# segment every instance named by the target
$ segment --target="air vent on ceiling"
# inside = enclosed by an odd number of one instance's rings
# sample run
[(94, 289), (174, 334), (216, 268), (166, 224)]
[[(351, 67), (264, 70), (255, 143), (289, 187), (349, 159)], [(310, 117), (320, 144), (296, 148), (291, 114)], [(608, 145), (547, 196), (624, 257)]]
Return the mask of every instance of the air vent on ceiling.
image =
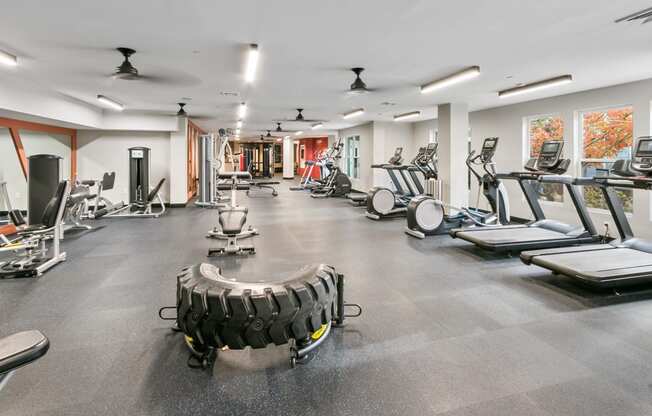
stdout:
[(224, 91), (220, 92), (220, 95), (225, 96), (237, 96), (240, 94), (237, 92), (227, 92)]
[(641, 21), (641, 24), (645, 24), (652, 21), (652, 7), (645, 9), (629, 15), (620, 18), (614, 21), (615, 23), (626, 22)]

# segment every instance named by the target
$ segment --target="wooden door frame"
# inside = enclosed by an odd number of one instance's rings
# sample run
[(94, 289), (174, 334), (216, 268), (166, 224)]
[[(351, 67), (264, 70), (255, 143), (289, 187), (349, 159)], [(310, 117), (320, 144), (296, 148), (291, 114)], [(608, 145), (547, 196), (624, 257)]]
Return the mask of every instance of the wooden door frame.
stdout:
[(197, 149), (199, 136), (207, 133), (189, 119), (187, 121), (187, 160), (186, 167), (187, 189), (187, 201), (197, 195), (198, 185), (197, 169), (199, 162), (197, 159), (198, 155)]

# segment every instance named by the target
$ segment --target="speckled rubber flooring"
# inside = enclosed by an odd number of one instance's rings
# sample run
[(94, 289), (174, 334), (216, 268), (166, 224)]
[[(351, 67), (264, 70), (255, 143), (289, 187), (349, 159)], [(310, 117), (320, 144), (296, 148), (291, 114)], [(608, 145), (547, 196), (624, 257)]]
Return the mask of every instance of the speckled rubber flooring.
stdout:
[(652, 414), (652, 300), (592, 306), (550, 283), (547, 271), (523, 265), (517, 258), (490, 256), (445, 235), (420, 242), (403, 234), (404, 219), (376, 222), (363, 217), (363, 211), (340, 199), (314, 200), (304, 193), (290, 192), (284, 182), (279, 197), (239, 198), (250, 210), (249, 222), (259, 228), (256, 256), (211, 259), (227, 276), (255, 279), (280, 276), (309, 263), (322, 262), (333, 265), (347, 277), (346, 299), (363, 304), (365, 314), (331, 335), (312, 362), (293, 370), (289, 367), (287, 346), (222, 352), (212, 372), (189, 369), (183, 339), (157, 317), (158, 307), (174, 304), (176, 272), (184, 265), (205, 261), (209, 242), (203, 234), (217, 222), (217, 212), (198, 208), (174, 209), (161, 219), (105, 220), (95, 224), (102, 228), (64, 241), (70, 259), (38, 279), (0, 281), (0, 335), (37, 327), (51, 339), (51, 349), (44, 358), (16, 373), (0, 396), (0, 415), (308, 415), (530, 415), (616, 416)]

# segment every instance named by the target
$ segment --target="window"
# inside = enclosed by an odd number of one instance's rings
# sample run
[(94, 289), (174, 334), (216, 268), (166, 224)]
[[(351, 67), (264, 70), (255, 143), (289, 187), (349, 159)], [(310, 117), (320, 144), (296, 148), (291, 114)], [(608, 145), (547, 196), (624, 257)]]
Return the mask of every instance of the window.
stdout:
[[(633, 107), (626, 107), (595, 111), (583, 112), (580, 117), (582, 135), (581, 164), (581, 176), (592, 177), (598, 172), (610, 169), (614, 161), (620, 159), (629, 159), (631, 155), (633, 142)], [(608, 208), (600, 190), (595, 187), (584, 187), (584, 196), (587, 206), (591, 208), (604, 209)], [(616, 192), (620, 198), (626, 212), (633, 212), (633, 190), (629, 189), (616, 188)]]
[(355, 179), (359, 179), (360, 175), (359, 150), (360, 140), (360, 136), (349, 136), (346, 141), (346, 148), (347, 170), (347, 174), (350, 178)]
[[(528, 154), (528, 158), (534, 158), (539, 156), (539, 152), (543, 143), (548, 140), (563, 140), (564, 129), (563, 122), (560, 116), (551, 115), (545, 116), (537, 116), (529, 118), (527, 122)], [(563, 184), (542, 184), (539, 188), (539, 199), (544, 201), (557, 202), (563, 202)]]

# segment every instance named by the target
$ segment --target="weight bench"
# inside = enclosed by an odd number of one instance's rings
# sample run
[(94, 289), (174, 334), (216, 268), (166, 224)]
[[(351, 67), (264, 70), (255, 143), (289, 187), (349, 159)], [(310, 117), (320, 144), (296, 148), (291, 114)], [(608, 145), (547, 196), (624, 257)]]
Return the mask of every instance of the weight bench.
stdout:
[(208, 256), (227, 254), (255, 254), (255, 249), (253, 245), (240, 245), (237, 240), (247, 238), (258, 234), (257, 230), (251, 226), (244, 230), (248, 212), (248, 207), (241, 207), (237, 206), (236, 197), (237, 190), (244, 190), (248, 191), (250, 188), (250, 183), (241, 179), (251, 179), (251, 174), (248, 172), (226, 172), (218, 174), (221, 179), (230, 178), (230, 188), (231, 192), (230, 205), (226, 207), (218, 207), (219, 226), (208, 232), (207, 237), (226, 241), (225, 246), (214, 248), (209, 248), (208, 252)]
[(33, 362), (45, 355), (49, 348), (49, 339), (39, 331), (34, 330), (17, 333), (0, 339), (0, 391), (5, 387), (9, 379), (17, 369)]
[[(165, 204), (160, 194), (160, 190), (166, 179), (162, 178), (153, 189), (149, 192), (144, 200), (139, 200), (124, 206), (113, 211), (102, 215), (109, 218), (114, 217), (150, 218), (158, 218), (166, 212)], [(160, 211), (153, 211), (152, 207), (154, 200), (157, 200), (160, 206)]]
[[(262, 190), (260, 191), (267, 189), (271, 191), (271, 195), (274, 197), (278, 195), (278, 190), (274, 187), (281, 184), (277, 181), (255, 180), (249, 183), (251, 187), (256, 188)], [(249, 196), (255, 196), (258, 194), (250, 194), (250, 192), (248, 189), (247, 194)]]

